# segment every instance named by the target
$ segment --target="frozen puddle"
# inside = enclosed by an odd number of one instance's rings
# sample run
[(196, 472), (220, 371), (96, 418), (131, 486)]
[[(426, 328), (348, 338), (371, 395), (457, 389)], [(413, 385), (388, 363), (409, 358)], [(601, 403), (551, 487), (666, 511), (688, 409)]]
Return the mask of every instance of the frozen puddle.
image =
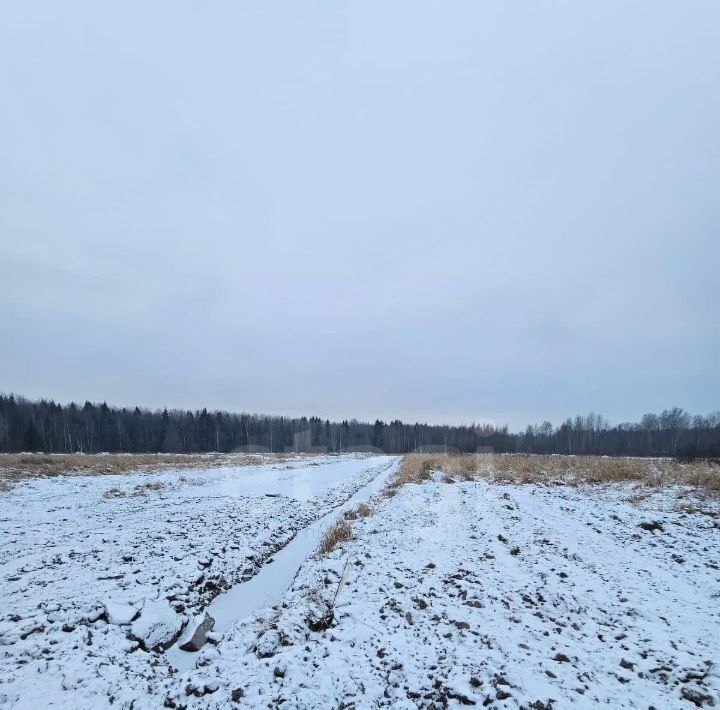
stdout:
[(214, 599), (186, 630), (178, 642), (165, 653), (166, 660), (180, 671), (193, 669), (198, 653), (181, 651), (179, 647), (189, 639), (198, 623), (207, 613), (216, 621), (212, 632), (222, 634), (228, 630), (232, 624), (249, 616), (258, 610), (277, 603), (290, 586), (302, 564), (310, 554), (316, 550), (322, 533), (326, 527), (346, 511), (380, 491), (398, 463), (392, 461), (383, 467), (372, 481), (359, 489), (344, 503), (298, 532), (290, 542), (273, 556), (272, 562), (265, 564), (259, 572), (247, 582), (239, 584)]
[(366, 467), (367, 459), (348, 458), (340, 461), (331, 459), (316, 461), (303, 460), (298, 462), (292, 462), (284, 466), (260, 467), (253, 469), (235, 471), (229, 476), (225, 476), (208, 485), (203, 487), (202, 494), (209, 497), (216, 496), (240, 497), (265, 495), (288, 496), (299, 501), (307, 501), (331, 489)]

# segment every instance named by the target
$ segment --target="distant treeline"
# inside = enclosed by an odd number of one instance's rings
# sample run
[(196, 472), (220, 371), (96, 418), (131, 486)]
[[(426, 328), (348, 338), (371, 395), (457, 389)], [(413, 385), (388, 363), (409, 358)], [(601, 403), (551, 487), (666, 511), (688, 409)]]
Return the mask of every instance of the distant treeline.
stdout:
[(507, 428), (484, 425), (449, 426), (376, 421), (372, 423), (349, 420), (333, 422), (315, 417), (294, 418), (214, 411), (155, 410), (110, 407), (106, 404), (62, 405), (47, 400), (31, 401), (15, 395), (0, 395), (0, 452), (40, 451), (48, 453), (149, 452), (309, 451), (314, 450), (339, 451), (375, 448), (392, 454), (431, 449), (468, 452), (480, 451), (649, 456), (720, 457), (720, 412), (705, 416), (693, 416), (678, 408), (644, 416), (640, 422), (612, 426), (601, 416), (593, 414), (569, 419), (556, 429), (550, 422), (528, 427), (523, 433), (510, 433)]

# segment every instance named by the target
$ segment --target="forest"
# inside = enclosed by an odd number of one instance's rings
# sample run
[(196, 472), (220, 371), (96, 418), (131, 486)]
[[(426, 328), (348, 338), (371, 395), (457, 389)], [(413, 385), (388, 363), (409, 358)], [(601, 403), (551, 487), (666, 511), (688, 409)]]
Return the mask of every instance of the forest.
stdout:
[(107, 406), (106, 402), (62, 405), (50, 400), (32, 401), (17, 395), (0, 395), (0, 452), (90, 453), (109, 452), (145, 453), (150, 452), (182, 453), (252, 451), (288, 452), (374, 450), (395, 454), (427, 450), (470, 452), (480, 451), (590, 455), (657, 456), (688, 458), (720, 457), (720, 411), (704, 416), (690, 414), (678, 407), (643, 416), (640, 422), (611, 425), (603, 416), (592, 413), (569, 418), (557, 427), (549, 422), (528, 426), (525, 431), (512, 433), (507, 428), (487, 425), (435, 425), (394, 421), (361, 422), (354, 419), (335, 422), (310, 416), (297, 418), (219, 411), (153, 410)]

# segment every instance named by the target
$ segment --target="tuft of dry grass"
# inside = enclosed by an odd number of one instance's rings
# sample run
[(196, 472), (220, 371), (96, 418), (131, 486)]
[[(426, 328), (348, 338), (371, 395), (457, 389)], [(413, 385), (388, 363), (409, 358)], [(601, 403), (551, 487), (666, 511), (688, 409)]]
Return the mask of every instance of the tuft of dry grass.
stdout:
[(372, 515), (372, 509), (365, 503), (361, 503), (353, 509), (349, 510), (345, 512), (344, 516), (346, 520), (355, 520), (355, 519), (368, 517)]
[(490, 461), (492, 457), (485, 454), (467, 454), (461, 455), (448, 456), (446, 461), (443, 463), (442, 470), (447, 477), (452, 478), (454, 482), (458, 480), (465, 481), (471, 481), (475, 479), (479, 471)]
[(345, 520), (340, 520), (335, 523), (326, 529), (319, 547), (319, 553), (323, 555), (327, 554), (334, 550), (338, 545), (351, 539), (352, 537), (352, 529), (349, 523)]
[(438, 468), (438, 465), (442, 457), (437, 455), (421, 454), (409, 454), (404, 456), (401, 462), (396, 476), (389, 484), (389, 489), (398, 488), (408, 483), (421, 483), (430, 479), (432, 472)]
[(359, 517), (363, 518), (371, 516), (373, 511), (366, 503), (360, 503), (357, 507), (356, 511), (358, 516)]
[(440, 472), (444, 481), (449, 483), (457, 481), (470, 481), (475, 479), (483, 464), (488, 459), (487, 455), (481, 454), (409, 454), (404, 456), (399, 468), (397, 475), (389, 485), (389, 489), (395, 489), (408, 483), (421, 483), (430, 479), (433, 472)]
[(146, 495), (150, 491), (156, 491), (161, 490), (165, 488), (165, 483), (158, 481), (148, 482), (141, 484), (135, 486), (133, 495)]

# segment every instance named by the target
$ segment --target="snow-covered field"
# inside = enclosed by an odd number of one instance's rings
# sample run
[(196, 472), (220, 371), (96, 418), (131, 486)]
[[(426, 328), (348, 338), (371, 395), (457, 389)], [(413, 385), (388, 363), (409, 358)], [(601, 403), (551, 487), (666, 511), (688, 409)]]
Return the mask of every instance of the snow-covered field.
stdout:
[[(200, 482), (180, 481), (178, 475), (39, 481), (18, 488), (2, 499), (2, 621), (0, 645), (0, 705), (11, 707), (167, 707), (398, 708), (478, 706), (504, 708), (596, 707), (687, 708), (720, 704), (720, 504), (677, 488), (651, 488), (632, 483), (583, 486), (440, 481), (402, 485), (392, 497), (378, 493), (369, 500), (373, 515), (352, 519), (353, 538), (325, 556), (310, 554), (286, 592), (269, 595), (273, 603), (221, 630), (187, 665), (174, 663), (175, 647), (164, 653), (149, 649), (157, 640), (174, 638), (179, 620), (202, 611), (221, 586), (243, 594), (242, 578), (272, 579), (263, 572), (278, 564), (291, 542), (270, 566), (260, 567), (300, 529), (371, 481), (382, 483), (395, 467), (394, 459), (315, 459), (280, 468), (183, 474)], [(165, 484), (137, 495), (134, 487), (149, 480)], [(242, 475), (258, 483), (251, 496), (242, 493)], [(126, 495), (102, 495), (116, 486)], [(321, 490), (308, 488), (313, 477)]]
[[(516, 708), (595, 707), (679, 708), (720, 701), (720, 533), (718, 504), (704, 504), (704, 513), (674, 512), (678, 491), (662, 490), (633, 505), (626, 500), (633, 490), (624, 484), (581, 489), (563, 486), (430, 482), (403, 486), (394, 498), (374, 500), (374, 516), (353, 521), (355, 539), (323, 558), (310, 558), (280, 605), (232, 629), (217, 647), (203, 650), (199, 668), (178, 678), (169, 698), (180, 707), (232, 707), (232, 695), (248, 705), (268, 707), (452, 707), (470, 705)], [(647, 531), (641, 524), (656, 522), (663, 528)]]
[[(258, 466), (141, 474), (70, 476), (24, 481), (0, 496), (0, 707), (105, 707), (115, 692), (129, 699), (142, 697), (146, 677), (167, 675), (158, 652), (174, 641), (182, 629), (214, 596), (254, 576), (297, 532), (337, 506), (396, 460), (351, 456), (316, 457)], [(148, 706), (157, 706), (157, 699), (147, 699)]]

